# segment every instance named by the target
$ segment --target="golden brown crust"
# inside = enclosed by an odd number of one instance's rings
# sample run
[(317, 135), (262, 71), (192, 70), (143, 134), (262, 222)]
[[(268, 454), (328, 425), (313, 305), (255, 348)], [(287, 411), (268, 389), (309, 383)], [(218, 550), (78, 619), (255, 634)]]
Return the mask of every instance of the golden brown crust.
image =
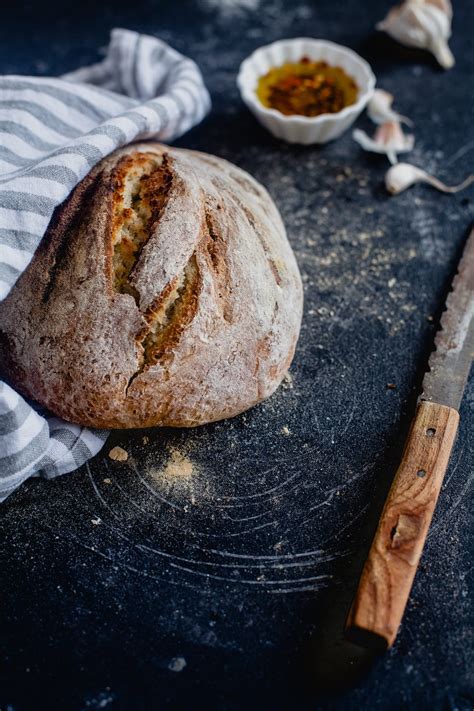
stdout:
[(56, 212), (34, 259), (5, 301), (0, 304), (0, 353), (5, 373), (14, 386), (67, 420), (96, 427), (192, 426), (234, 415), (269, 396), (277, 387), (291, 362), (301, 322), (302, 292), (300, 276), (279, 215), (267, 192), (244, 172), (225, 161), (200, 153), (148, 143), (126, 147), (103, 160), (81, 183)]

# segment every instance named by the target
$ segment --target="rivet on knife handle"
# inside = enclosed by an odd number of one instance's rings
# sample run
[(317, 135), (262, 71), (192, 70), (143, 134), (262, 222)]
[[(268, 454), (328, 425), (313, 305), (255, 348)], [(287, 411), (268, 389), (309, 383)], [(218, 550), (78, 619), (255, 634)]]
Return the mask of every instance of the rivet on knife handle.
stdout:
[(445, 406), (422, 401), (419, 406), (408, 437), (402, 460), (389, 493), (346, 625), (346, 634), (353, 641), (382, 648), (391, 646), (395, 640), (413, 582), (456, 436), (459, 418), (457, 410)]

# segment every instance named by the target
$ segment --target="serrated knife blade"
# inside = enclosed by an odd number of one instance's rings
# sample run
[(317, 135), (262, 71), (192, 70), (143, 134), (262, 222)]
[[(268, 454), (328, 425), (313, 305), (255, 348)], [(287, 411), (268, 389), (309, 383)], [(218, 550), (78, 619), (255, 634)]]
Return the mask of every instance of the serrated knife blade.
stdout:
[(434, 341), (435, 348), (428, 361), (429, 370), (424, 376), (420, 400), (446, 405), (459, 411), (460, 405), (474, 355), (474, 229), (472, 229), (460, 260), (457, 273), (452, 283), (452, 290), (446, 299), (446, 309), (441, 316), (440, 325)]

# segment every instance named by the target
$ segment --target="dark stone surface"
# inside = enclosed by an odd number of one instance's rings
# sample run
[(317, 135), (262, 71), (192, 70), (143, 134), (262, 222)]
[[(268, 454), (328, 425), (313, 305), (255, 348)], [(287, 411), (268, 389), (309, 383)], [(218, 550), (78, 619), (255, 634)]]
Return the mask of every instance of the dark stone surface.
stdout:
[[(458, 65), (447, 75), (426, 55), (401, 48), (372, 30), (388, 3), (256, 1), (136, 2), (20, 4), (1, 9), (0, 71), (54, 75), (95, 59), (112, 26), (124, 26), (158, 35), (198, 60), (214, 98), (213, 114), (178, 144), (216, 153), (247, 169), (267, 186), (280, 208), (303, 274), (306, 291), (304, 324), (291, 378), (269, 401), (236, 419), (191, 431), (115, 432), (105, 450), (90, 466), (53, 482), (32, 481), (0, 508), (0, 706), (1, 710), (198, 708), (397, 709), (472, 709), (474, 700), (472, 547), (472, 386), (466, 393), (461, 410), (461, 430), (400, 635), (393, 650), (376, 660), (342, 640), (341, 627), (415, 404), (416, 392), (439, 314), (472, 218), (473, 190), (448, 198), (421, 187), (390, 199), (381, 187), (386, 161), (363, 154), (348, 135), (328, 147), (292, 147), (270, 138), (242, 106), (234, 83), (239, 63), (253, 48), (280, 37), (304, 35), (327, 38), (350, 46), (371, 61), (380, 85), (396, 94), (398, 109), (415, 120), (417, 144), (411, 160), (454, 182), (463, 178), (474, 155), (472, 123), (473, 10), (471, 2), (456, 2), (452, 45)], [(192, 461), (193, 475), (171, 478), (162, 471), (174, 448)], [(113, 463), (106, 455), (112, 444), (120, 444), (131, 454), (128, 464)]]

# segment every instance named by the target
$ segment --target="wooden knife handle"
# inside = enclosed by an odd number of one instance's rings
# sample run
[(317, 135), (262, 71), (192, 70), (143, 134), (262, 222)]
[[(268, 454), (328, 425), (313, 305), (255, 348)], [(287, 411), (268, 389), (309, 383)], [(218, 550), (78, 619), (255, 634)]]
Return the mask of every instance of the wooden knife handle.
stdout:
[(459, 416), (456, 410), (446, 406), (421, 400), (410, 430), (401, 462), (394, 479), (361, 577), (358, 589), (346, 622), (346, 635), (348, 639), (362, 645), (383, 649), (392, 646), (401, 622), (447, 467), (457, 431)]

